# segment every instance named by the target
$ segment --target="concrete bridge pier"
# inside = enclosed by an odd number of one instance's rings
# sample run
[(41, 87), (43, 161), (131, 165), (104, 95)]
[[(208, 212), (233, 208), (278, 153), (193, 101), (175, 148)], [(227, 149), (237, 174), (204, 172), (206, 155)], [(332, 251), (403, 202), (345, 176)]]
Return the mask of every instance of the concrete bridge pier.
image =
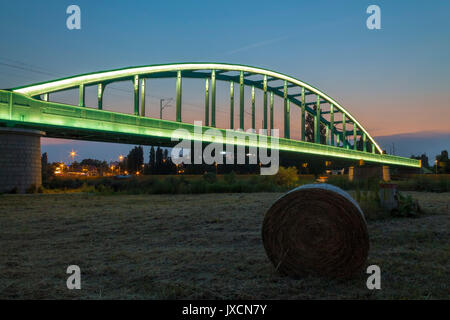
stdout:
[(40, 140), (41, 136), (45, 135), (45, 132), (34, 130), (5, 127), (0, 127), (0, 192), (13, 192), (24, 193), (32, 186), (37, 187), (41, 186), (42, 181), (41, 164), (41, 155)]
[(349, 167), (349, 172), (348, 176), (350, 181), (367, 179), (369, 178), (376, 177), (384, 181), (390, 181), (390, 171), (389, 166), (364, 167), (359, 167), (351, 166), (353, 167)]

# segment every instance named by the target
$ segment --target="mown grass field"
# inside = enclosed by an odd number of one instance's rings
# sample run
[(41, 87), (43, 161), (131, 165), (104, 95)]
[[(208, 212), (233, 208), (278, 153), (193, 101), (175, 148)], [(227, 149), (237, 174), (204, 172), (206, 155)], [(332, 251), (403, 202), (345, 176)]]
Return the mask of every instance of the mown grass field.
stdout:
[[(407, 192), (417, 198), (428, 213), (418, 218), (389, 218), (368, 221), (371, 246), (367, 265), (376, 264), (381, 267), (381, 290), (370, 291), (366, 287), (367, 275), (363, 273), (348, 282), (311, 277), (295, 280), (278, 275), (265, 255), (261, 239), (261, 226), (265, 212), (281, 194), (274, 193), (172, 195), (107, 195), (83, 193), (57, 194), (0, 195), (0, 299), (102, 299), (106, 298), (121, 299), (404, 299), (450, 299), (450, 215), (449, 211), (450, 193)], [(66, 285), (66, 267), (73, 264), (81, 266), (82, 290), (67, 290)]]

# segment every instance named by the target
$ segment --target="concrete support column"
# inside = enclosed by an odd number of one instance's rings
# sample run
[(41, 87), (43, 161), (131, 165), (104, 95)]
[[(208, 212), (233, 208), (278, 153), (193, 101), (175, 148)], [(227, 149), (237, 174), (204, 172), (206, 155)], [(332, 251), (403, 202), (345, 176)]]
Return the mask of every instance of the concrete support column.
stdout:
[(390, 175), (389, 166), (378, 166), (370, 167), (362, 166), (364, 167), (354, 166), (349, 167), (348, 179), (351, 181), (357, 180), (355, 181), (363, 180), (375, 177), (380, 180), (386, 181), (390, 181)]
[(16, 128), (0, 128), (0, 159), (0, 192), (8, 192), (15, 191), (23, 193), (32, 186), (39, 187), (42, 183), (40, 138), (46, 133), (41, 131)]
[(349, 181), (354, 181), (355, 179), (355, 167), (351, 166), (353, 167), (349, 167), (348, 177)]
[(390, 178), (390, 171), (389, 166), (382, 166), (382, 173), (383, 181), (388, 181), (392, 180)]

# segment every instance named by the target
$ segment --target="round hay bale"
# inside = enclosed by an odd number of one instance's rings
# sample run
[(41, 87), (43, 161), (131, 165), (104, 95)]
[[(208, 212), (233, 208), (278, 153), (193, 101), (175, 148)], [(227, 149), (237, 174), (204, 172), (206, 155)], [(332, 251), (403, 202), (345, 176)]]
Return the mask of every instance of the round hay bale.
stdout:
[(347, 278), (362, 270), (367, 259), (369, 248), (369, 240), (366, 223), (363, 213), (356, 201), (347, 193), (339, 188), (326, 184), (310, 184), (293, 189), (275, 202), (267, 212), (263, 221), (262, 236), (265, 251), (277, 270), (282, 274), (294, 277), (301, 277), (309, 274), (337, 278)]

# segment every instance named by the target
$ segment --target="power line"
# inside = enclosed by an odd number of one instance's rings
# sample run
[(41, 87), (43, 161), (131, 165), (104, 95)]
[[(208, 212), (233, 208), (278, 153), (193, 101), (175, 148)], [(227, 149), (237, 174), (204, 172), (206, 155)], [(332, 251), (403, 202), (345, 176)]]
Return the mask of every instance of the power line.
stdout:
[[(22, 65), (20, 66), (27, 66), (31, 68), (32, 69), (38, 70), (44, 72), (50, 72), (47, 70), (45, 70), (39, 67), (37, 67), (33, 65), (23, 62), (16, 60), (11, 59), (2, 57), (0, 57), (0, 60), (4, 60), (10, 63)], [(57, 74), (53, 72), (54, 75), (58, 75)]]
[(51, 76), (54, 76), (54, 74), (43, 71), (41, 71), (29, 68), (19, 66), (7, 63), (0, 62), (0, 66), (1, 65), (13, 68), (19, 69), (25, 71), (36, 73), (43, 74)]

